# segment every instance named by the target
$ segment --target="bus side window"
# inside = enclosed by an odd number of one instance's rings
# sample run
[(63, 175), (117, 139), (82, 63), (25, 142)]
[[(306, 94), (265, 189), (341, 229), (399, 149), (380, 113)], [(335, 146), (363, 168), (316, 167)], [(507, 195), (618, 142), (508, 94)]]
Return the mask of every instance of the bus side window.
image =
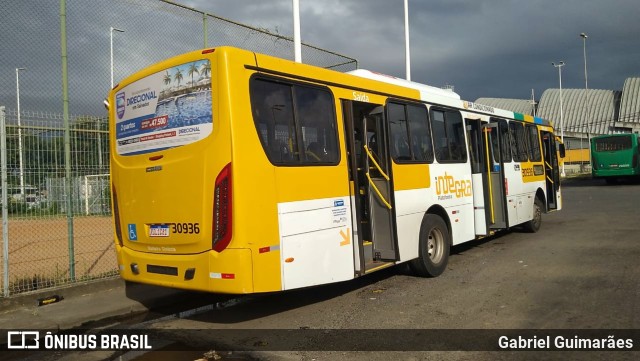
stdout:
[(336, 125), (336, 121), (333, 98), (330, 92), (325, 89), (313, 87), (309, 87), (295, 84), (294, 87), (294, 98), (296, 109), (296, 117), (299, 136), (302, 136), (302, 142), (306, 153), (303, 159), (306, 163), (321, 163), (325, 164), (329, 163), (333, 164), (337, 163), (339, 154), (338, 147)]
[(250, 93), (254, 122), (264, 150), (271, 162), (278, 165), (292, 165), (337, 164), (339, 160), (339, 152), (335, 111), (333, 98), (330, 92), (324, 88), (293, 84), (256, 77), (251, 79), (250, 86)]
[(527, 125), (526, 128), (529, 138), (529, 157), (531, 161), (537, 162), (542, 160), (539, 137), (537, 126), (533, 125)]
[(425, 161), (429, 163), (433, 162), (433, 149), (431, 139), (431, 133), (429, 125), (428, 113), (426, 107), (423, 105), (407, 105), (407, 111), (409, 122), (409, 126), (411, 137), (411, 145), (413, 152), (414, 160), (421, 161)]
[(431, 122), (431, 129), (433, 133), (434, 149), (436, 159), (441, 162), (465, 163), (467, 160), (467, 153), (464, 134), (464, 128), (461, 115), (458, 111), (448, 110), (443, 110), (431, 108), (430, 114)]
[(253, 114), (254, 121), (262, 144), (267, 155), (272, 163), (288, 163), (292, 161), (293, 157), (296, 153), (297, 144), (295, 136), (295, 128), (293, 110), (293, 101), (291, 93), (291, 86), (284, 84), (269, 81), (257, 78), (252, 80), (250, 84), (250, 91)]
[(387, 112), (387, 116), (391, 138), (391, 156), (396, 161), (403, 161), (412, 160), (411, 151), (409, 147), (408, 130), (408, 123), (405, 109), (405, 105), (389, 102), (386, 108)]
[(525, 129), (523, 124), (519, 122), (510, 122), (510, 133), (513, 141), (512, 150), (515, 145), (515, 152), (513, 153), (513, 157), (514, 161), (521, 162), (525, 162), (529, 160), (529, 140), (525, 132)]
[(433, 150), (431, 142), (427, 108), (421, 104), (403, 104), (392, 102), (387, 103), (387, 115), (391, 136), (391, 153), (394, 161), (433, 162)]

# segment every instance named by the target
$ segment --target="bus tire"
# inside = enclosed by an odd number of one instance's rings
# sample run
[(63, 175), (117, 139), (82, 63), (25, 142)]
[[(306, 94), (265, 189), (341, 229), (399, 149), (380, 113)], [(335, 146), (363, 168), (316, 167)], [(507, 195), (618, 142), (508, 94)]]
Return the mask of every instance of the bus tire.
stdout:
[(533, 218), (524, 224), (524, 227), (527, 232), (534, 233), (538, 232), (541, 226), (542, 221), (542, 217), (543, 205), (540, 199), (536, 197), (534, 202), (533, 211)]
[(413, 272), (419, 276), (424, 277), (436, 277), (443, 273), (446, 268), (450, 251), (450, 235), (446, 224), (442, 218), (433, 214), (426, 214), (422, 222), (419, 237), (419, 258), (410, 261), (410, 266)]

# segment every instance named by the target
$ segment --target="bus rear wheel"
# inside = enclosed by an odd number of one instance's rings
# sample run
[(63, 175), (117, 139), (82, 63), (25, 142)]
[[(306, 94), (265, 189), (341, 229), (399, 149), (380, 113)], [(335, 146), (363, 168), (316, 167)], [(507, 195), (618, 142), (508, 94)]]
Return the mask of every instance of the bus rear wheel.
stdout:
[(448, 229), (443, 219), (437, 215), (427, 214), (423, 219), (420, 231), (419, 240), (419, 257), (410, 262), (410, 266), (413, 272), (419, 276), (424, 277), (436, 277), (443, 273), (447, 266), (450, 249), (450, 237)]
[(531, 233), (536, 233), (540, 229), (542, 221), (542, 214), (543, 206), (542, 201), (537, 197), (534, 202), (533, 211), (533, 218), (529, 221), (524, 224), (525, 230)]

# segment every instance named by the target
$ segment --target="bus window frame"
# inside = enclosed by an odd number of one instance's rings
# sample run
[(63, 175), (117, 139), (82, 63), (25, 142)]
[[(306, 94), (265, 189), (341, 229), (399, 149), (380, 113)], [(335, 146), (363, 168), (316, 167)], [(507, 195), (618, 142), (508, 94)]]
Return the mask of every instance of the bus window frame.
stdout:
[[(500, 142), (499, 146), (501, 155), (501, 161), (504, 163), (510, 163), (514, 161), (511, 147), (510, 128), (509, 123), (510, 123), (507, 119), (498, 117), (491, 117), (489, 121), (490, 123), (494, 122), (498, 125), (496, 129), (496, 132), (500, 133)], [(493, 149), (493, 144), (491, 144), (491, 145)]]
[[(249, 77), (248, 91), (251, 119), (258, 138), (262, 147), (263, 153), (267, 158), (271, 164), (277, 167), (296, 167), (319, 166), (336, 166), (340, 164), (342, 156), (342, 149), (340, 135), (338, 129), (338, 121), (334, 94), (330, 87), (313, 83), (306, 82), (259, 73), (255, 73)], [(299, 123), (298, 109), (295, 94), (294, 86), (300, 86), (310, 88), (314, 88), (328, 93), (330, 97), (331, 113), (335, 143), (336, 147), (335, 152), (335, 161), (319, 162), (310, 162), (300, 155), (298, 160), (280, 162), (273, 159), (268, 146), (263, 139), (258, 126), (260, 123), (256, 122), (254, 111), (254, 96), (252, 90), (252, 82), (259, 80), (285, 85), (290, 87), (293, 122), (295, 128), (296, 142), (296, 149), (299, 155), (306, 154), (302, 132), (302, 127)]]
[[(525, 129), (528, 140), (528, 156), (530, 162), (542, 162), (543, 160), (541, 141), (540, 131), (539, 127), (535, 124), (525, 124)], [(533, 147), (531, 143), (532, 139), (531, 138), (531, 133), (530, 133), (532, 129), (536, 129), (535, 130), (537, 141), (537, 156), (534, 160), (533, 153)]]
[[(513, 143), (517, 147), (517, 151), (515, 155), (512, 154), (514, 162), (520, 163), (525, 162), (529, 162), (529, 138), (526, 132), (525, 123), (518, 121), (509, 121), (509, 133)], [(515, 127), (521, 127), (522, 131), (524, 135), (523, 142), (518, 142), (518, 140), (511, 124)], [(524, 155), (527, 159), (522, 159), (519, 155)], [(521, 145), (522, 146), (525, 149), (521, 149)], [(515, 157), (516, 154), (518, 158)], [(523, 143), (522, 145), (519, 144)]]
[[(468, 163), (469, 159), (468, 151), (467, 147), (466, 130), (463, 116), (460, 109), (456, 108), (433, 104), (428, 108), (428, 113), (430, 124), (432, 143), (433, 147), (434, 159), (436, 161), (440, 164), (463, 164)], [(460, 116), (462, 133), (462, 138), (464, 142), (462, 151), (464, 152), (464, 159), (460, 160), (447, 159), (443, 160), (439, 160), (437, 156), (435, 144), (436, 141), (433, 134), (433, 121), (432, 111), (438, 111), (443, 112), (445, 116), (443, 124), (445, 125), (445, 134), (447, 133), (446, 128), (447, 119), (446, 114), (447, 112), (452, 113), (456, 113)], [(450, 147), (447, 147), (449, 151), (449, 156), (451, 156), (451, 151)], [(447, 136), (447, 142), (449, 137)]]
[[(432, 164), (435, 160), (435, 154), (434, 150), (429, 108), (424, 103), (416, 102), (411, 102), (394, 98), (388, 98), (385, 104), (385, 114), (386, 120), (389, 124), (389, 138), (391, 143), (391, 136), (392, 136), (389, 112), (389, 104), (395, 104), (403, 107), (406, 120), (406, 125), (408, 144), (411, 156), (411, 159), (407, 160), (403, 159), (397, 159), (395, 155), (394, 156), (390, 150), (391, 160), (396, 164)], [(410, 122), (408, 118), (408, 106), (413, 106), (422, 108), (425, 110), (426, 118), (424, 119), (426, 122), (427, 134), (431, 147), (431, 155), (430, 159), (416, 159), (411, 142), (412, 136)], [(389, 144), (389, 147), (391, 151), (391, 144)]]

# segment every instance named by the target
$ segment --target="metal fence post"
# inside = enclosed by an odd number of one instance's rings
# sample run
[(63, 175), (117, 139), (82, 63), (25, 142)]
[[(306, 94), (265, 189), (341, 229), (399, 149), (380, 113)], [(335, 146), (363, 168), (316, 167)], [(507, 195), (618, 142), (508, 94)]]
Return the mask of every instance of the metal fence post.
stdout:
[(207, 18), (207, 14), (205, 13), (202, 14), (203, 18), (203, 32), (204, 44), (204, 48), (207, 48), (208, 46), (208, 37)]
[(75, 260), (73, 222), (73, 209), (71, 167), (71, 151), (69, 113), (69, 105), (68, 84), (67, 61), (66, 23), (66, 0), (60, 0), (61, 45), (62, 71), (63, 107), (64, 139), (65, 184), (66, 198), (68, 241), (69, 271), (70, 281), (75, 282)]
[(1, 164), (2, 200), (2, 228), (3, 250), (3, 293), (4, 297), (9, 297), (9, 247), (8, 243), (9, 239), (8, 234), (8, 216), (7, 167), (6, 125), (5, 110), (5, 106), (0, 106), (0, 160)]

